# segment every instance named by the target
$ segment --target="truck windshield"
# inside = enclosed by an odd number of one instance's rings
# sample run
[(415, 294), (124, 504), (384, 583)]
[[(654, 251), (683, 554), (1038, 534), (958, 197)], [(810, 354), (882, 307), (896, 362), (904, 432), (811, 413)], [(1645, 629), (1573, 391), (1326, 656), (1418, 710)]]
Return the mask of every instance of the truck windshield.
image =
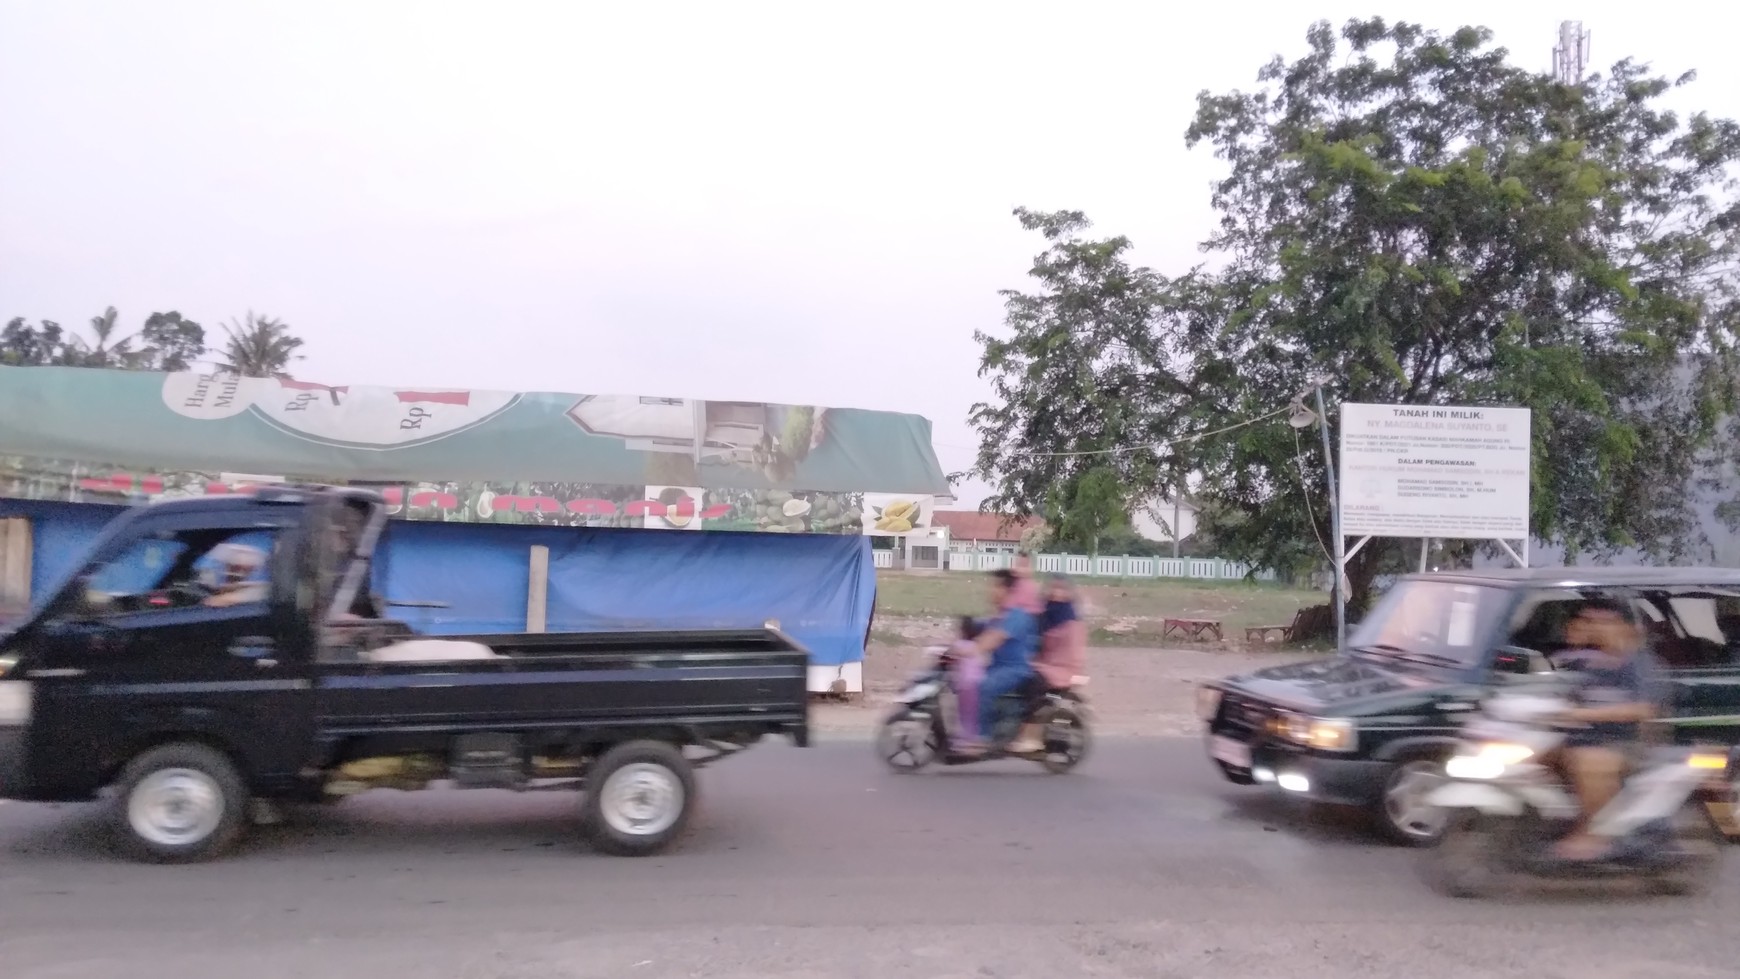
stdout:
[(1449, 581), (1403, 580), (1385, 594), (1350, 636), (1349, 645), (1354, 652), (1453, 668), (1476, 665), (1484, 655), (1493, 630), (1502, 619), (1510, 603), (1510, 593), (1504, 589)]

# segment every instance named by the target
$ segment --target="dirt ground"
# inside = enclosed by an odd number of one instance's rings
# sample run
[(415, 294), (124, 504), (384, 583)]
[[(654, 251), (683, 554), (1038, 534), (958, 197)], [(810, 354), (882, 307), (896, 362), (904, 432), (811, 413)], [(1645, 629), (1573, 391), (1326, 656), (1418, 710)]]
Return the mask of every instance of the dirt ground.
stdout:
[[(1257, 583), (1188, 581), (1170, 579), (1107, 581), (1087, 579), (1078, 582), (1080, 611), (1090, 625), (1095, 646), (1151, 647), (1172, 644), (1163, 638), (1163, 620), (1168, 617), (1217, 620), (1222, 623), (1227, 648), (1242, 648), (1245, 627), (1289, 624), (1300, 609), (1327, 601), (1321, 593)], [(988, 577), (982, 574), (883, 572), (877, 578), (876, 620), (872, 639), (898, 646), (915, 624), (946, 623), (963, 614), (983, 614), (987, 599)]]
[[(1090, 682), (1083, 692), (1092, 709), (1094, 731), (1101, 736), (1155, 736), (1196, 734), (1200, 729), (1194, 706), (1194, 689), (1201, 681), (1321, 655), (1296, 651), (1246, 651), (1218, 648), (1186, 648), (1092, 647), (1088, 659)], [(873, 643), (864, 662), (865, 692), (858, 703), (817, 702), (811, 713), (815, 730), (832, 734), (865, 733), (875, 729), (906, 680), (924, 665), (924, 646)]]

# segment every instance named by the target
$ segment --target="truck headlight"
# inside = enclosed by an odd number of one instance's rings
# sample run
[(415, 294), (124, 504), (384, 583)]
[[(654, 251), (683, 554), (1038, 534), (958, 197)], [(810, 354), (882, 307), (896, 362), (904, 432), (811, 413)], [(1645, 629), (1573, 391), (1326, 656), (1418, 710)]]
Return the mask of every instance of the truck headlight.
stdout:
[(1446, 774), (1453, 778), (1468, 779), (1493, 779), (1501, 777), (1509, 767), (1522, 763), (1535, 755), (1534, 750), (1524, 745), (1507, 742), (1490, 742), (1482, 745), (1473, 754), (1457, 754), (1446, 763)]
[(1272, 733), (1297, 744), (1326, 751), (1346, 752), (1354, 750), (1357, 744), (1357, 729), (1353, 720), (1345, 718), (1320, 718), (1288, 713), (1278, 715), (1271, 719), (1269, 726)]
[(1196, 707), (1199, 717), (1204, 721), (1212, 721), (1218, 711), (1223, 695), (1219, 689), (1207, 686), (1199, 686), (1196, 690)]

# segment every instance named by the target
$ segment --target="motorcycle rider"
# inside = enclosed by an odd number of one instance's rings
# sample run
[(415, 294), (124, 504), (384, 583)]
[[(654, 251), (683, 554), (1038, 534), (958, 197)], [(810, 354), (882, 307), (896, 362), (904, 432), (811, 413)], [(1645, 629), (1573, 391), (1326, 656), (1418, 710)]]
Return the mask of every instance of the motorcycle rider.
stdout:
[[(1017, 589), (1019, 578), (1010, 570), (1000, 569), (992, 573), (992, 598), (997, 614), (986, 626), (975, 641), (978, 650), (989, 655), (990, 659), (979, 693), (980, 735), (988, 738), (996, 728), (1002, 697), (1021, 688), (1033, 671), (1031, 661), (1038, 645), (1037, 619), (1027, 608), (1025, 598)], [(962, 754), (977, 754), (984, 750), (982, 744), (967, 748)]]
[(979, 688), (984, 678), (986, 661), (974, 642), (984, 630), (984, 625), (975, 617), (963, 616), (960, 621), (958, 638), (951, 646), (951, 669), (953, 673), (959, 719), (958, 736), (955, 740), (958, 750), (969, 751), (980, 744)]
[[(1033, 662), (1034, 671), (1026, 686), (1028, 709), (1032, 711), (1050, 690), (1067, 690), (1085, 670), (1087, 639), (1086, 625), (1079, 616), (1076, 604), (1077, 595), (1074, 585), (1064, 575), (1053, 575), (1047, 583), (1045, 594), (1046, 603), (1039, 621), (1040, 644)], [(1009, 746), (1010, 753), (1031, 753), (1043, 750), (1040, 724), (1029, 722), (1023, 725), (1019, 738)]]
[(1586, 600), (1564, 633), (1574, 649), (1558, 658), (1560, 667), (1575, 671), (1577, 706), (1563, 713), (1561, 721), (1583, 725), (1567, 734), (1563, 757), (1582, 811), (1576, 826), (1556, 847), (1559, 857), (1574, 860), (1598, 859), (1608, 853), (1613, 841), (1591, 831), (1591, 820), (1620, 793), (1626, 760), (1624, 747), (1640, 738), (1641, 724), (1656, 717), (1661, 697), (1658, 666), (1648, 649), (1634, 610), (1627, 603), (1604, 597)]

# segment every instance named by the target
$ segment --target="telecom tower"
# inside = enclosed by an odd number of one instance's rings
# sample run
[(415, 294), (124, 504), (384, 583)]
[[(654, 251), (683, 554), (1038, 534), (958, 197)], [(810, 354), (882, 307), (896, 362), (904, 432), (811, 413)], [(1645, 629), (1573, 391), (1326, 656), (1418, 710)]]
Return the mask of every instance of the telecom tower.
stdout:
[(1552, 51), (1553, 74), (1561, 83), (1574, 86), (1580, 84), (1590, 56), (1590, 32), (1584, 30), (1581, 21), (1565, 21), (1560, 23), (1558, 44)]

